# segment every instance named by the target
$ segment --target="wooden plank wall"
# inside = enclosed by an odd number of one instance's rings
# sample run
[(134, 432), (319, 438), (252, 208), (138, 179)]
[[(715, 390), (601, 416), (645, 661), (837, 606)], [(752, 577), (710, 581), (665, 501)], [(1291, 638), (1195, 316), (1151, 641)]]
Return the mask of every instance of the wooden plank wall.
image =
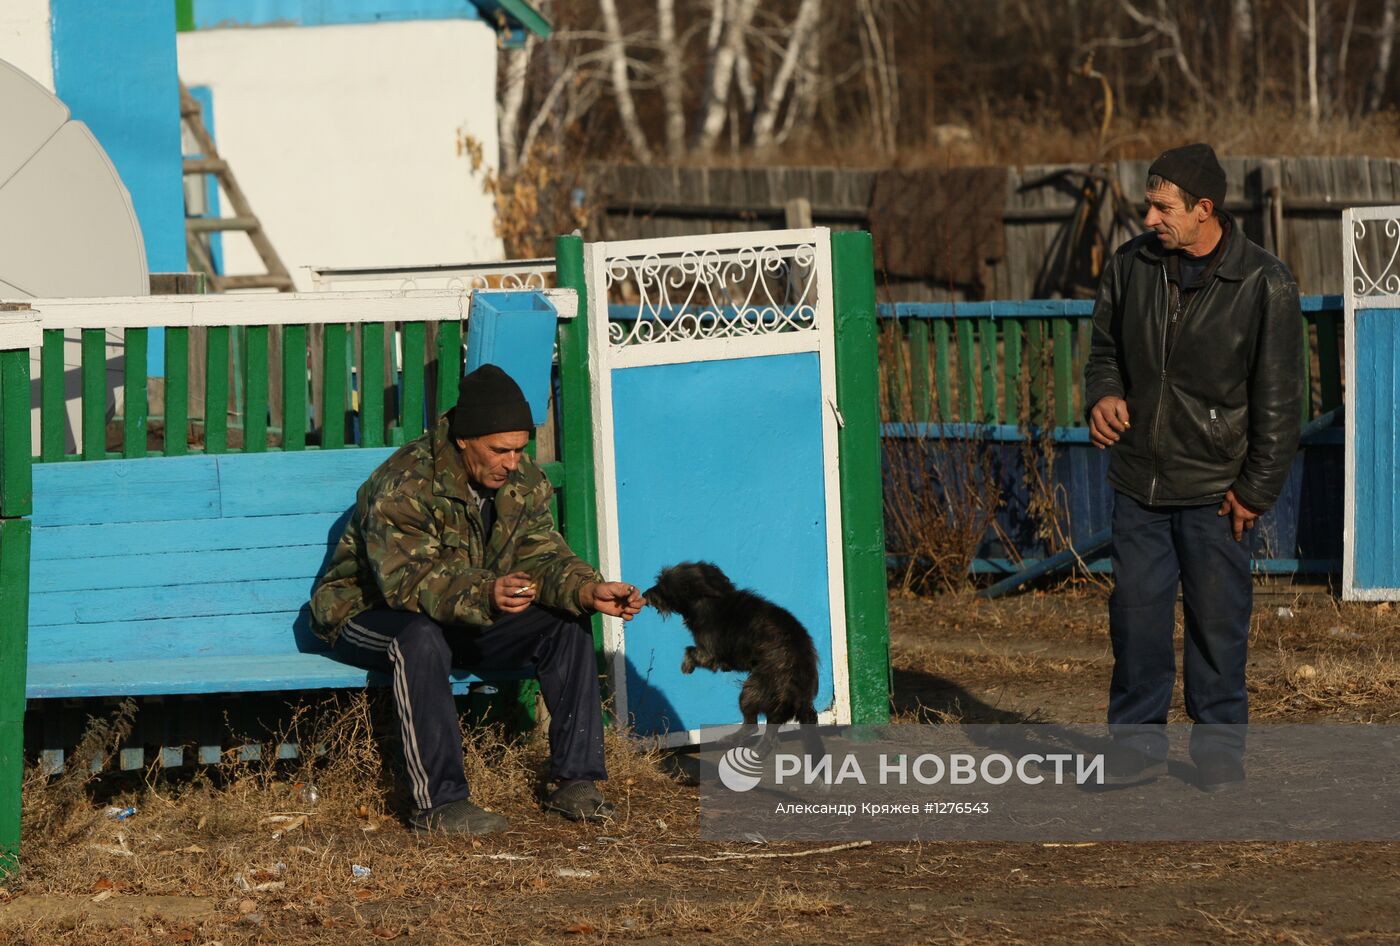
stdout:
[[(598, 186), (605, 210), (599, 227), (601, 239), (632, 239), (777, 228), (785, 225), (784, 203), (801, 197), (810, 201), (813, 224), (839, 230), (868, 227), (867, 210), (875, 175), (874, 170), (803, 167), (754, 169), (599, 166)], [(1400, 160), (1362, 157), (1285, 158), (1231, 157), (1222, 159), (1230, 181), (1226, 206), (1239, 218), (1250, 237), (1280, 254), (1293, 270), (1304, 294), (1341, 293), (1340, 214), (1345, 206), (1400, 203)], [(932, 301), (1033, 298), (1038, 276), (1067, 225), (1077, 199), (1072, 183), (1023, 189), (1023, 185), (1064, 169), (1087, 170), (1088, 165), (1034, 165), (1008, 170), (1006, 258), (992, 267), (989, 285), (977, 296), (967, 287), (936, 286), (921, 282), (882, 279), (877, 287), (884, 301)], [(1140, 191), (1149, 161), (1121, 161), (1113, 166), (1133, 207), (1140, 207)], [(1283, 227), (1276, 235), (1272, 199), (1281, 201)]]

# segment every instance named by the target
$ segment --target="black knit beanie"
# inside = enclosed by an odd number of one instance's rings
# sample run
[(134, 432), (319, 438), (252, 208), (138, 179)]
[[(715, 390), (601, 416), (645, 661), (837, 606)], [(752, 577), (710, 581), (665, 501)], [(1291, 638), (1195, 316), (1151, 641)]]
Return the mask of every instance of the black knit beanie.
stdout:
[(496, 365), (487, 363), (463, 377), (460, 383), (458, 400), (450, 421), (450, 432), (453, 437), (463, 439), (504, 432), (533, 431), (535, 427), (529, 405), (517, 383), (504, 371)]
[(1198, 198), (1209, 198), (1217, 208), (1223, 208), (1227, 181), (1226, 174), (1211, 146), (1204, 143), (1195, 143), (1165, 151), (1151, 165), (1148, 171), (1149, 177), (1156, 175), (1174, 183), (1182, 190)]

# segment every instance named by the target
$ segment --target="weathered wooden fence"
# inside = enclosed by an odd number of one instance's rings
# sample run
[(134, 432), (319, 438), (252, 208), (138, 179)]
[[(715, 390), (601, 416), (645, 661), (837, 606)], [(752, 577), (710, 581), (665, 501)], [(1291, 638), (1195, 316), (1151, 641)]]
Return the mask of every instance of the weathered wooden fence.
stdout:
[[(813, 223), (839, 229), (867, 229), (876, 170), (811, 167), (743, 168), (694, 168), (615, 166), (598, 166), (597, 191), (604, 211), (600, 224), (605, 239), (632, 239), (748, 229), (766, 229), (793, 217), (795, 201), (805, 201), (806, 226)], [(1222, 157), (1229, 180), (1226, 207), (1240, 219), (1249, 235), (1289, 264), (1305, 294), (1339, 294), (1342, 290), (1342, 261), (1339, 252), (1341, 212), (1345, 207), (1400, 204), (1400, 159), (1361, 157)], [(1081, 178), (1090, 165), (1035, 165), (1008, 169), (1004, 209), (1005, 257), (989, 266), (989, 278), (978, 295), (968, 286), (950, 286), (890, 277), (877, 285), (883, 300), (898, 301), (1035, 298), (1045, 267), (1055, 259), (1080, 210)], [(1118, 161), (1109, 165), (1131, 206), (1140, 208), (1148, 161)], [(875, 234), (878, 267), (881, 256), (881, 234)]]

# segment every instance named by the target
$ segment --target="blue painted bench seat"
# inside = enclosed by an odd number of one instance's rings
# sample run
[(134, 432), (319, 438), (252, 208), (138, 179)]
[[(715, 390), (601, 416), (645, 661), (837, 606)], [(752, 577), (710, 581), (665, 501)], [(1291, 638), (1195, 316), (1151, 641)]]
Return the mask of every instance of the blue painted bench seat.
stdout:
[[(358, 687), (386, 680), (330, 658), (311, 630), (307, 601), (315, 579), (339, 537), (360, 484), (394, 448), (375, 448), (35, 464), (27, 697), (39, 698), (253, 692)], [(458, 671), (453, 688), (463, 693), (476, 677)]]

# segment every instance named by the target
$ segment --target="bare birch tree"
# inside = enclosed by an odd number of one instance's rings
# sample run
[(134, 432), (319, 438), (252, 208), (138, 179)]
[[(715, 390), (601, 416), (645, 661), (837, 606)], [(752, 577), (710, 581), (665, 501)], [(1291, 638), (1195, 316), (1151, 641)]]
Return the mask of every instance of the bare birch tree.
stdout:
[(628, 68), (628, 60), (615, 0), (598, 0), (607, 36), (606, 46), (609, 52), (609, 66), (612, 84), (619, 120), (635, 157), (645, 163), (651, 160), (651, 151), (640, 125), (632, 96)]
[(1367, 111), (1374, 112), (1380, 109), (1389, 77), (1393, 47), (1397, 26), (1397, 7), (1400, 7), (1400, 0), (1385, 0), (1379, 32), (1376, 64), (1371, 76), (1367, 98)]
[(658, 48), (662, 59), (660, 88), (665, 115), (665, 137), (668, 156), (674, 160), (683, 156), (685, 144), (685, 119), (683, 93), (682, 51), (677, 41), (674, 0), (657, 0), (658, 32)]
[(500, 95), (498, 116), (500, 159), (499, 164), (503, 174), (510, 175), (516, 170), (521, 152), (517, 141), (526, 93), (527, 80), (531, 56), (536, 42), (534, 35), (529, 35), (522, 48), (510, 50), (505, 53), (505, 79)]
[[(813, 33), (820, 14), (822, 0), (802, 0), (780, 63), (754, 120), (753, 129), (753, 144), (759, 148), (767, 148), (774, 144), (774, 130), (779, 110), (787, 95), (800, 61), (808, 45), (808, 38)], [(794, 100), (789, 106), (789, 112), (799, 108), (794, 94)]]
[[(754, 14), (757, 0), (715, 0), (715, 7), (723, 5), (725, 21), (714, 49), (700, 107), (696, 131), (695, 148), (702, 153), (710, 153), (724, 127), (731, 85), (741, 46)], [(716, 34), (712, 27), (711, 35)]]

